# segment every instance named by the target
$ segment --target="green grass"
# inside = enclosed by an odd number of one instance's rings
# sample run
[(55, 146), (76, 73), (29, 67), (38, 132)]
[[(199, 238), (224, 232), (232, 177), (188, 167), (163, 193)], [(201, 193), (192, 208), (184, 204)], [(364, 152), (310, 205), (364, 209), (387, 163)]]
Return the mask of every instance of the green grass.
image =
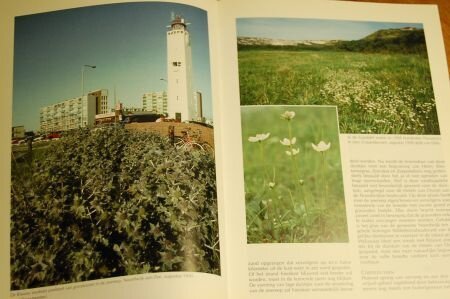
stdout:
[(239, 52), (239, 72), (241, 105), (338, 105), (340, 133), (418, 134), (440, 134), (428, 61), (425, 55), (403, 54), (367, 53), (320, 51), (245, 50)]
[[(347, 242), (348, 238), (339, 143), (336, 107), (274, 106), (241, 106), (246, 203), (248, 243), (293, 242), (303, 243), (322, 242)], [(280, 143), (285, 137), (291, 139), (295, 137), (296, 141), (292, 148), (300, 151), (295, 157), (286, 154), (291, 148)], [(322, 141), (331, 143), (330, 149), (322, 153), (314, 150), (311, 144), (317, 144)], [(248, 137), (270, 133), (268, 138), (260, 142), (250, 142)], [(290, 122), (279, 116), (286, 111), (293, 111), (297, 114)]]

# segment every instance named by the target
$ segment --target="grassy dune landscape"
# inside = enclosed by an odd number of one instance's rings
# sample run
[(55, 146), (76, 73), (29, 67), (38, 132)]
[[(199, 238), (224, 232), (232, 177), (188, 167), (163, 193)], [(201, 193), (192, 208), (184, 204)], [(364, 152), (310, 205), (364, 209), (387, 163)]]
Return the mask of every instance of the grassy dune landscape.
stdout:
[(339, 114), (340, 133), (418, 134), (440, 134), (429, 66), (423, 33), (421, 38), (419, 29), (412, 38), (400, 31), (394, 39), (392, 30), (377, 32), (359, 41), (343, 42), (334, 42), (329, 45), (293, 46), (249, 45), (239, 45), (239, 73), (241, 105), (268, 105), (272, 104), (295, 105), (337, 105)]
[(376, 53), (361, 53), (338, 51), (296, 51), (274, 50), (249, 50), (239, 52), (239, 68), (241, 100), (241, 105), (263, 105), (274, 104), (297, 105), (338, 105), (341, 133), (439, 134), (439, 130), (427, 57), (421, 55)]

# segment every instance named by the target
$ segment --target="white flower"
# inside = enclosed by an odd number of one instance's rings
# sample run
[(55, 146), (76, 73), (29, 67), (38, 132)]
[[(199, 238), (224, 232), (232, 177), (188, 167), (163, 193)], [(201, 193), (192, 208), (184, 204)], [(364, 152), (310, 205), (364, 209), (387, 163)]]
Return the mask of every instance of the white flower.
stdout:
[(271, 189), (275, 187), (275, 183), (273, 182), (269, 182), (269, 184), (268, 184)]
[(292, 145), (296, 143), (296, 137), (294, 137), (290, 140), (287, 138), (282, 139), (284, 140), (280, 140), (280, 143), (283, 145), (288, 146)]
[(270, 136), (270, 133), (263, 133), (261, 134), (256, 134), (256, 136), (250, 136), (248, 139), (249, 142), (258, 142), (262, 141), (266, 139)]
[(259, 136), (250, 136), (248, 139), (249, 142), (259, 142), (260, 141), (258, 137)]
[(293, 111), (286, 111), (282, 114), (281, 115), (281, 116), (283, 119), (290, 120), (294, 118), (295, 116), (295, 112)]
[(326, 151), (330, 148), (331, 144), (330, 141), (327, 145), (324, 141), (321, 141), (316, 145), (312, 143), (311, 144), (314, 150), (318, 152), (322, 152)]
[(298, 154), (300, 150), (297, 148), (296, 149), (292, 149), (292, 151), (286, 151), (286, 154), (289, 156), (294, 156)]

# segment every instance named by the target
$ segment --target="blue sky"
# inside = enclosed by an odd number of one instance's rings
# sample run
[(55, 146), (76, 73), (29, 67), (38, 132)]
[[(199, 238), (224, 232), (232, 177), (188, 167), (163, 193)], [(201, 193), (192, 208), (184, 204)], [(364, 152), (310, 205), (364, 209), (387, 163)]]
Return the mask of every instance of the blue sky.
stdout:
[(189, 24), (188, 28), (191, 38), (193, 65), (193, 88), (203, 92), (205, 117), (212, 118), (212, 108), (207, 20), (207, 13), (200, 9), (180, 4), (152, 2), (153, 3), (140, 3), (118, 4), (95, 6), (17, 17), (15, 23), (14, 66), (13, 109), (13, 126), (25, 125), (26, 130), (35, 130), (39, 128), (39, 108), (81, 95), (81, 69), (84, 64), (97, 65), (96, 69), (85, 69), (84, 86), (85, 93), (90, 90), (104, 88), (109, 90), (109, 103), (112, 108), (114, 101), (114, 86), (116, 90), (116, 98), (127, 106), (142, 107), (141, 97), (146, 92), (167, 90), (167, 84), (159, 78), (166, 78), (166, 26), (170, 23), (172, 14), (182, 15)]
[(380, 29), (399, 28), (409, 26), (419, 28), (423, 28), (422, 24), (402, 23), (374, 22), (337, 20), (313, 19), (277, 18), (241, 18), (237, 20), (237, 35), (243, 37), (254, 37), (278, 39), (297, 40), (355, 40), (360, 39)]

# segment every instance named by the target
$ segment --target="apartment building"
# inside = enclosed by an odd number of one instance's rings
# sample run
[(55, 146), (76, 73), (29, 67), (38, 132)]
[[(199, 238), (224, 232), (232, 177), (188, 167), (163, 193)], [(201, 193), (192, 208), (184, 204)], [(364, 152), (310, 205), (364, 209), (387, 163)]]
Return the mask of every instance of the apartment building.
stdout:
[(107, 90), (102, 89), (100, 90), (93, 91), (84, 96), (70, 99), (51, 105), (40, 108), (40, 130), (43, 132), (48, 132), (63, 131), (94, 125), (95, 121), (95, 115), (106, 113), (108, 110), (108, 94)]
[(168, 111), (168, 103), (167, 92), (163, 91), (159, 91), (161, 92), (155, 92), (145, 93), (142, 98), (142, 103), (143, 111), (148, 111), (153, 112), (157, 114), (163, 114), (167, 115)]

